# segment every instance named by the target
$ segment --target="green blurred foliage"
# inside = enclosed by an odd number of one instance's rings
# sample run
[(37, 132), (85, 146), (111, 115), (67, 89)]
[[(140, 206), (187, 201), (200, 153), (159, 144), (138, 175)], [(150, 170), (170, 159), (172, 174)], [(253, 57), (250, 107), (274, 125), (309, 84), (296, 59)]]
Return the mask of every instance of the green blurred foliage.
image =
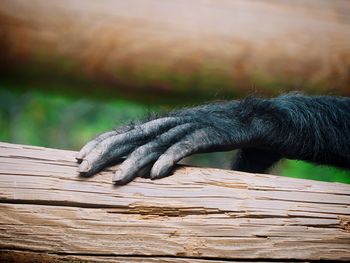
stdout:
[(350, 183), (350, 171), (342, 170), (338, 169), (334, 167), (326, 166), (317, 166), (310, 163), (300, 161), (288, 160), (284, 160), (280, 165), (280, 174), (284, 176), (292, 177), (297, 178), (303, 178), (331, 182), (335, 182)]
[(78, 149), (88, 140), (97, 134), (113, 128), (117, 126), (142, 117), (146, 115), (153, 109), (144, 105), (120, 100), (107, 103), (85, 99), (77, 99), (49, 94), (34, 92), (19, 93), (1, 89), (0, 92), (0, 123), (2, 128), (0, 131), (0, 140), (9, 142), (27, 144), (66, 149)]
[[(131, 121), (142, 118), (154, 112), (164, 111), (165, 107), (147, 105), (124, 100), (102, 101), (87, 99), (81, 99), (38, 92), (26, 92), (12, 91), (5, 87), (0, 87), (0, 141), (49, 147), (56, 148), (77, 150), (95, 135)], [(317, 166), (304, 162), (299, 161), (285, 160), (273, 169), (272, 173), (291, 177), (350, 183), (350, 172), (326, 166)], [(208, 167), (229, 168), (234, 152), (226, 152), (224, 153), (198, 154), (186, 159), (182, 163)]]

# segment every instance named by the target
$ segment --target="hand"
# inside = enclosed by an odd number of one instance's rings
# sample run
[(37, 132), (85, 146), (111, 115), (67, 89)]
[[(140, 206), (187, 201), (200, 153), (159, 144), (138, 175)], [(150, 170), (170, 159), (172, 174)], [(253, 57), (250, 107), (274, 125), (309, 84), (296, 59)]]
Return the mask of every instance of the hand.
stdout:
[(350, 102), (349, 98), (323, 96), (311, 97), (294, 94), (289, 94), (272, 99), (247, 98), (241, 101), (222, 102), (171, 112), (167, 116), (141, 123), (127, 125), (116, 130), (102, 134), (84, 146), (77, 156), (77, 160), (81, 161), (79, 172), (86, 175), (93, 175), (112, 163), (119, 162), (126, 158), (113, 177), (113, 181), (118, 184), (126, 184), (135, 178), (140, 171), (150, 175), (151, 179), (156, 179), (169, 175), (174, 165), (183, 158), (195, 153), (219, 151), (234, 149), (242, 149), (233, 167), (238, 170), (250, 172), (264, 172), (281, 158), (288, 158), (309, 161), (319, 164), (334, 165), (349, 169), (349, 144)]
[(120, 162), (127, 156), (126, 160), (120, 165), (118, 170), (113, 177), (113, 182), (117, 184), (125, 184), (133, 180), (138, 174), (141, 169), (147, 169), (151, 179), (157, 179), (169, 175), (174, 165), (183, 158), (192, 154), (202, 152), (206, 152), (231, 149), (236, 141), (232, 133), (235, 125), (230, 116), (232, 106), (232, 102), (228, 103), (212, 104), (194, 108), (173, 112), (164, 117), (142, 123), (127, 125), (116, 130), (104, 133), (92, 140), (83, 147), (76, 157), (78, 161), (82, 161), (79, 168), (80, 173), (88, 176), (96, 173), (112, 163)]

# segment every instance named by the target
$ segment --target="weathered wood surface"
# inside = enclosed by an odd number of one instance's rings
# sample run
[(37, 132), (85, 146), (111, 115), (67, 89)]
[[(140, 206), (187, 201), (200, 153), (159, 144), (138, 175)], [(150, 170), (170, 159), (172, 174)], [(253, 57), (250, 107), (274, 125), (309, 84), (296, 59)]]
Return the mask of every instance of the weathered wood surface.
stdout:
[(350, 185), (288, 178), (269, 175), (251, 174), (215, 169), (180, 167), (173, 176), (155, 181), (140, 178), (126, 186), (116, 187), (111, 184), (112, 168), (92, 178), (85, 179), (78, 176), (76, 163), (74, 158), (75, 152), (4, 143), (0, 144), (0, 259), (6, 260), (17, 259), (27, 263), (29, 259), (52, 262), (63, 260), (82, 260), (132, 262), (218, 262), (230, 260), (277, 261), (293, 260), (302, 261), (323, 259), (328, 260), (350, 260)]
[[(45, 89), (54, 89), (52, 78), (57, 82), (65, 80), (82, 93), (100, 94), (106, 92), (120, 97), (121, 92), (130, 97), (153, 97), (175, 94), (189, 100), (189, 92), (212, 99), (214, 95), (244, 95), (251, 94), (252, 87), (268, 94), (280, 92), (280, 88), (291, 90), (303, 88), (310, 92), (321, 91), (349, 95), (350, 75), (350, 2), (322, 0), (314, 1), (303, 0), (275, 1), (266, 0), (244, 1), (219, 0), (213, 1), (131, 0), (127, 1), (95, 0), (2, 0), (0, 6), (0, 56), (4, 62), (0, 64), (0, 74), (5, 78), (15, 71), (12, 81), (25, 80), (25, 87), (43, 85)], [(99, 81), (99, 85), (94, 85), (87, 91), (86, 81), (81, 85), (74, 85), (81, 75)], [(67, 85), (59, 85), (60, 90)]]

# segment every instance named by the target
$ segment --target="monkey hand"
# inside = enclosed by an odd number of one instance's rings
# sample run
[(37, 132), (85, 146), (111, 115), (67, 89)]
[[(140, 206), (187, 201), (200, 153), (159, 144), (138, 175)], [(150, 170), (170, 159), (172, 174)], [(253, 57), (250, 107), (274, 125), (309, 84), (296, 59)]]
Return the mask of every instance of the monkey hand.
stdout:
[(240, 144), (245, 143), (250, 135), (246, 131), (238, 119), (232, 117), (236, 109), (237, 102), (223, 102), (225, 103), (210, 104), (203, 106), (175, 111), (163, 117), (135, 125), (127, 125), (116, 130), (102, 134), (86, 144), (77, 155), (77, 160), (81, 162), (79, 172), (83, 175), (91, 176), (112, 163), (120, 162), (125, 159), (116, 172), (113, 178), (113, 182), (117, 184), (125, 184), (133, 180), (142, 171), (150, 176), (151, 179), (157, 179), (169, 175), (174, 165), (179, 161), (185, 157), (196, 153), (229, 150), (236, 147)]
[(333, 165), (349, 169), (349, 148), (350, 101), (348, 98), (324, 96), (312, 97), (295, 94), (288, 94), (272, 99), (249, 98), (240, 101), (220, 102), (171, 112), (165, 116), (141, 123), (124, 126), (116, 130), (105, 133), (97, 137), (84, 146), (77, 156), (77, 160), (81, 162), (79, 169), (81, 174), (92, 175), (96, 173), (112, 163), (121, 162), (126, 157), (114, 176), (113, 181), (118, 184), (126, 184), (135, 178), (141, 171), (154, 179), (160, 178), (169, 175), (174, 165), (183, 158), (195, 153), (220, 151), (234, 149), (241, 149), (233, 169), (250, 172), (264, 172), (281, 158), (288, 158), (309, 161), (320, 164)]

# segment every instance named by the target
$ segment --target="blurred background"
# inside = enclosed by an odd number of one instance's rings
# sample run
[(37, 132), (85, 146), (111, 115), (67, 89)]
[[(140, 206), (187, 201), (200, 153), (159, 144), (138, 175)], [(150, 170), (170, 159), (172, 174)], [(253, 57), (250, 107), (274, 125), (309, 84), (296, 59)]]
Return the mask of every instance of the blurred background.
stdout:
[[(326, 1), (286, 0), (253, 0), (249, 1), (215, 0), (198, 1), (190, 0), (130, 0), (126, 1), (108, 0), (1, 0), (0, 8), (0, 141), (76, 150), (96, 134), (156, 112), (161, 112), (184, 106), (191, 106), (214, 100), (243, 98), (248, 95), (271, 96), (295, 90), (311, 95), (320, 94), (350, 96), (350, 2), (345, 0)], [(280, 175), (350, 183), (350, 172), (298, 161), (284, 160), (273, 169), (272, 173)], [(183, 162), (195, 165), (228, 168), (235, 151), (226, 153), (200, 154), (187, 159)]]

